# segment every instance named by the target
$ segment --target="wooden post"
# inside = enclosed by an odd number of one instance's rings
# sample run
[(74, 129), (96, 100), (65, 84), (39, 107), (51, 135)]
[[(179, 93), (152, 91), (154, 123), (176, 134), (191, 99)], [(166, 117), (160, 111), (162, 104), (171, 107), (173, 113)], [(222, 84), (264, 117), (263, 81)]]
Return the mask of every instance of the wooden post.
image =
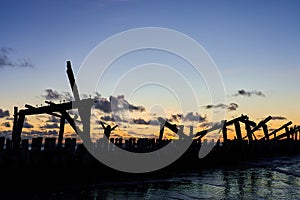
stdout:
[(6, 151), (11, 151), (12, 149), (12, 142), (8, 137), (6, 140)]
[(184, 131), (183, 133), (184, 129), (184, 126), (182, 125), (177, 126), (179, 127), (177, 134), (178, 134), (180, 140), (184, 139)]
[(265, 124), (262, 126), (263, 130), (266, 140), (270, 140), (269, 139), (268, 126)]
[(1, 152), (4, 148), (5, 141), (5, 137), (0, 137), (0, 150)]
[(65, 151), (68, 151), (68, 153), (71, 149), (71, 138), (66, 138), (65, 141), (65, 146), (64, 144)]
[(243, 140), (242, 137), (240, 125), (238, 121), (235, 121), (234, 123), (236, 134), (238, 141), (242, 141)]
[(14, 113), (13, 117), (14, 115), (13, 125), (12, 134), (12, 138), (13, 142), (16, 142), (17, 139), (16, 134), (17, 129), (18, 115), (18, 107), (15, 106), (14, 109)]
[(159, 141), (161, 142), (163, 138), (164, 130), (164, 124), (160, 124), (160, 128)]
[(44, 151), (49, 152), (50, 150), (50, 139), (52, 138), (45, 138), (44, 147)]
[(13, 144), (13, 149), (15, 150), (19, 150), (20, 147), (21, 137), (22, 130), (25, 119), (25, 114), (21, 113), (19, 113), (19, 116), (17, 121), (16, 130), (14, 134), (13, 141), (12, 140)]
[(249, 124), (247, 120), (245, 124), (246, 128), (247, 135), (249, 142), (249, 144), (253, 142), (252, 134), (251, 129), (250, 122)]
[(285, 130), (287, 134), (287, 139), (290, 139), (290, 132), (291, 134), (289, 127), (285, 127)]
[(227, 129), (225, 123), (222, 130), (223, 136), (223, 143), (226, 143), (228, 140), (227, 133)]
[(60, 121), (59, 133), (58, 142), (58, 148), (62, 148), (63, 137), (64, 131), (65, 121), (65, 117), (66, 116), (62, 115)]
[(190, 132), (189, 136), (192, 137), (193, 137), (193, 126), (190, 126)]

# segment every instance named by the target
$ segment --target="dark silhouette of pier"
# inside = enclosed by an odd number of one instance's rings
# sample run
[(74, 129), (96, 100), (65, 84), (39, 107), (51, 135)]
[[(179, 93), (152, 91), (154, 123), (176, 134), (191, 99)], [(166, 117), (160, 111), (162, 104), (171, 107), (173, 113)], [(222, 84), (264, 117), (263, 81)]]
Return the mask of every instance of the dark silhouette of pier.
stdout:
[[(57, 104), (52, 102), (46, 101), (48, 105), (39, 107), (34, 107), (30, 105), (25, 105), (25, 109), (20, 110), (14, 106), (14, 119), (12, 135), (12, 139), (0, 137), (0, 169), (9, 170), (16, 183), (21, 174), (27, 174), (25, 179), (34, 177), (39, 178), (40, 170), (49, 171), (44, 176), (48, 179), (60, 177), (64, 177), (71, 182), (75, 179), (98, 178), (113, 178), (125, 176), (133, 176), (112, 169), (96, 160), (87, 150), (86, 147), (75, 138), (64, 138), (64, 133), (65, 121), (67, 121), (77, 134), (87, 130), (79, 130), (74, 121), (67, 111), (73, 109), (78, 109), (79, 113), (89, 117), (90, 111), (84, 110), (83, 105), (90, 108), (96, 101), (90, 98), (84, 99), (79, 98), (78, 91), (70, 62), (68, 60), (67, 65), (67, 73), (74, 97), (75, 101), (66, 102)], [(158, 118), (160, 125), (160, 132), (158, 138), (111, 138), (110, 134), (116, 127), (106, 126), (101, 122), (104, 132), (104, 137), (96, 141), (96, 143), (90, 143), (92, 149), (96, 151), (109, 151), (116, 155), (120, 153), (120, 149), (137, 153), (143, 153), (155, 151), (160, 149), (167, 145), (171, 145), (176, 146), (180, 141), (184, 140), (191, 139), (192, 143), (180, 158), (170, 165), (151, 174), (161, 175), (167, 172), (173, 173), (179, 170), (200, 170), (207, 167), (220, 167), (243, 161), (249, 160), (261, 157), (268, 157), (284, 155), (292, 155), (300, 153), (300, 126), (291, 126), (293, 122), (288, 122), (277, 129), (270, 132), (267, 123), (273, 118), (269, 116), (257, 123), (249, 119), (248, 115), (243, 115), (227, 121), (225, 120), (208, 129), (194, 133), (191, 126), (188, 134), (184, 134), (184, 125), (173, 124), (162, 118)], [(21, 138), (22, 129), (26, 115), (37, 115), (39, 114), (46, 114), (60, 118), (60, 125), (58, 138), (54, 137), (40, 137), (32, 138), (32, 140)], [(208, 141), (205, 137), (209, 133), (216, 130), (220, 130), (221, 137), (216, 141)], [(209, 145), (213, 147), (211, 152), (205, 157), (201, 159), (198, 157), (198, 153), (201, 148), (205, 148)], [(169, 129), (173, 132), (178, 135), (178, 139), (164, 139), (164, 131), (165, 127)], [(232, 126), (234, 127), (235, 140), (228, 139), (227, 129)], [(262, 129), (265, 136), (258, 139), (256, 132)], [(241, 124), (244, 124), (246, 135), (242, 135)], [(85, 139), (90, 139), (87, 133)], [(78, 173), (82, 172), (82, 178)]]

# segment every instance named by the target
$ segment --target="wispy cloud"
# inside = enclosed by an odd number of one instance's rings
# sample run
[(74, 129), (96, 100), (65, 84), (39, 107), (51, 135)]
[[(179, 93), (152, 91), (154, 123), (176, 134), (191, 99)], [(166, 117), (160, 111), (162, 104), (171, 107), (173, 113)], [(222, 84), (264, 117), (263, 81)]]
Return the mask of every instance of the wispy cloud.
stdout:
[(103, 99), (99, 93), (96, 93), (95, 101), (96, 99), (97, 101), (95, 108), (100, 110), (104, 112), (105, 113), (118, 112), (127, 111), (125, 110), (133, 111), (137, 111), (141, 112), (145, 111), (145, 108), (143, 106), (139, 106), (131, 104), (126, 100), (124, 95), (120, 95), (116, 97), (112, 96), (109, 97), (109, 99), (104, 98)]
[(73, 99), (72, 95), (68, 92), (59, 92), (55, 90), (51, 89), (45, 89), (44, 92), (46, 94), (41, 95), (41, 97), (46, 99), (47, 100), (51, 101), (60, 100), (72, 101)]
[(238, 90), (236, 94), (232, 95), (235, 96), (244, 96), (248, 97), (255, 96), (265, 97), (265, 94), (260, 91), (255, 90), (251, 91), (247, 91), (243, 89), (239, 89), (241, 90)]
[(0, 68), (9, 67), (22, 67), (26, 68), (35, 67), (29, 58), (22, 58), (15, 60), (12, 59), (10, 55), (15, 52), (15, 50), (11, 48), (2, 47), (1, 49), (0, 47)]
[(219, 104), (215, 105), (211, 104), (204, 106), (205, 109), (214, 109), (218, 108), (223, 109), (227, 109), (229, 111), (233, 111), (237, 110), (239, 106), (238, 105), (237, 103), (230, 103), (229, 105), (223, 104)]
[(275, 120), (287, 120), (287, 118), (283, 116), (272, 116), (272, 119)]
[(50, 116), (46, 122), (55, 123), (59, 123), (60, 121), (60, 119), (54, 116)]
[(204, 115), (204, 117), (199, 114), (199, 113), (190, 112), (185, 115), (181, 114), (174, 114), (170, 116), (172, 117), (167, 120), (173, 122), (177, 122), (182, 121), (180, 120), (187, 122), (185, 121), (196, 122), (200, 122), (198, 123), (206, 121), (206, 117)]
[(23, 124), (23, 128), (33, 128), (34, 126), (27, 121), (25, 120)]
[(42, 129), (52, 129), (59, 128), (58, 124), (55, 123), (51, 124), (50, 123), (46, 123), (45, 125), (39, 127)]

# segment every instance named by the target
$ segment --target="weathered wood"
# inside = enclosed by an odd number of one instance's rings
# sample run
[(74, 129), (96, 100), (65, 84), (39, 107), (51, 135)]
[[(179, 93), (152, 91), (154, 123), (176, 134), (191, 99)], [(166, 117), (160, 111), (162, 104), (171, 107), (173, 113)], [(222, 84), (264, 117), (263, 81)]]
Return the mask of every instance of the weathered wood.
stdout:
[(164, 124), (161, 123), (160, 126), (160, 132), (159, 137), (159, 141), (162, 141), (164, 133)]
[(242, 135), (240, 126), (239, 121), (234, 121), (234, 123), (237, 139), (238, 141), (242, 141), (243, 139), (242, 140)]
[(227, 134), (227, 130), (226, 126), (223, 126), (222, 132), (223, 134), (223, 141), (225, 144), (228, 140)]
[(5, 141), (5, 137), (0, 137), (0, 150), (1, 152), (4, 148)]
[(263, 130), (265, 139), (269, 140), (268, 127), (265, 123), (264, 125), (262, 125)]
[[(268, 137), (272, 136), (273, 134), (275, 139), (276, 136), (276, 133), (280, 131), (286, 127), (287, 127), (293, 123), (290, 121), (289, 122), (283, 125), (279, 128), (275, 130), (268, 134)], [(259, 140), (263, 140), (266, 138), (264, 137)]]
[(62, 148), (63, 139), (65, 124), (65, 117), (63, 114), (60, 120), (59, 134), (58, 141), (58, 148)]

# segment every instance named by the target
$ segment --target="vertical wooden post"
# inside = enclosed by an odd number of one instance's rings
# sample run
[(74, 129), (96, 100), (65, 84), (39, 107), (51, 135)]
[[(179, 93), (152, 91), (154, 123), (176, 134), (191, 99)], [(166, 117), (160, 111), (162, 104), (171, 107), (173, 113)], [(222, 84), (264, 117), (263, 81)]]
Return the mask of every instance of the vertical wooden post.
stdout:
[(290, 131), (289, 127), (285, 127), (285, 130), (287, 134), (287, 139), (290, 139), (290, 135), (291, 131)]
[(160, 128), (159, 141), (161, 142), (163, 137), (164, 131), (164, 124), (160, 124)]
[(62, 115), (60, 121), (59, 133), (58, 142), (58, 147), (61, 148), (62, 148), (63, 137), (64, 131), (65, 121), (65, 117), (66, 116)]
[(184, 126), (183, 125), (179, 125), (178, 127), (178, 131), (177, 134), (179, 135), (179, 139), (182, 140), (184, 137), (184, 131), (183, 133), (184, 129)]
[(6, 151), (11, 151), (12, 149), (12, 142), (8, 137), (6, 140)]
[(190, 135), (188, 136), (193, 137), (193, 126), (190, 126)]
[(253, 141), (251, 127), (249, 122), (247, 120), (245, 124), (246, 128), (247, 135), (249, 142), (250, 143), (254, 142)]
[(15, 142), (17, 137), (16, 136), (17, 127), (18, 115), (18, 107), (15, 106), (14, 109), (14, 115), (13, 115), (14, 117), (13, 122), (12, 137), (13, 142)]
[(242, 137), (240, 125), (238, 121), (235, 121), (234, 123), (236, 134), (238, 141), (242, 141), (243, 140)]
[(12, 143), (13, 141), (13, 149), (15, 150), (19, 150), (20, 147), (21, 137), (22, 130), (25, 118), (25, 114), (21, 113), (19, 113), (19, 116), (17, 121), (16, 130), (14, 134), (14, 137)]
[(265, 124), (263, 125), (262, 126), (263, 130), (266, 140), (269, 140), (268, 128), (266, 124)]
[(5, 137), (0, 137), (0, 150), (1, 152), (4, 148), (5, 141)]
[(223, 143), (226, 143), (228, 140), (227, 133), (227, 129), (225, 123), (222, 130), (223, 136)]

